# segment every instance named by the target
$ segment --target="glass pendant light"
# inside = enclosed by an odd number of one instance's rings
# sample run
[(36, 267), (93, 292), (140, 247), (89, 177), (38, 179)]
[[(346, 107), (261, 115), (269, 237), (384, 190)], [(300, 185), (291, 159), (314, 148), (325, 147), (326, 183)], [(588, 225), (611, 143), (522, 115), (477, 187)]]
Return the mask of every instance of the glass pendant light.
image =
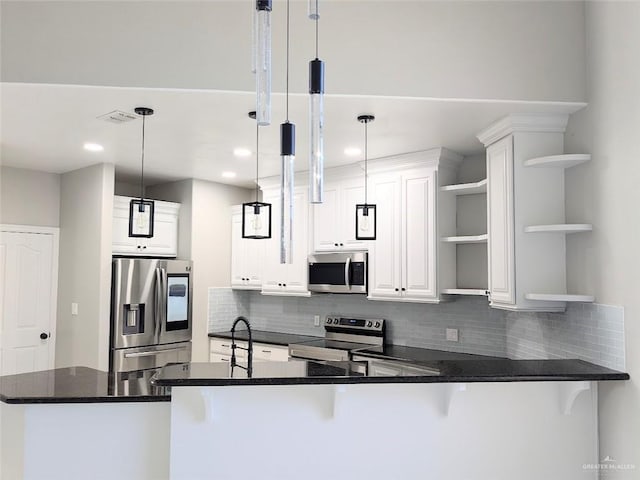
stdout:
[[(242, 210), (242, 237), (250, 239), (264, 239), (271, 238), (271, 204), (259, 201), (259, 126), (256, 121), (256, 177), (255, 198), (254, 202), (243, 203)], [(254, 111), (248, 113), (250, 118), (256, 119), (256, 112)]]
[(361, 115), (357, 117), (359, 122), (364, 123), (365, 129), (364, 165), (365, 175), (365, 199), (364, 204), (356, 204), (356, 240), (376, 240), (376, 204), (368, 204), (368, 172), (367, 168), (368, 160), (368, 124), (376, 118), (372, 115)]
[(145, 122), (146, 116), (153, 115), (154, 110), (146, 107), (138, 107), (134, 109), (135, 113), (142, 116), (142, 136), (141, 173), (140, 198), (130, 200), (129, 223), (129, 237), (137, 237), (152, 238), (154, 233), (154, 201), (144, 199), (144, 157), (145, 135)]
[(293, 259), (292, 245), (293, 243), (293, 221), (294, 207), (293, 202), (294, 180), (295, 140), (295, 124), (289, 122), (289, 45), (290, 23), (290, 0), (287, 0), (286, 25), (286, 121), (281, 124), (281, 185), (280, 206), (281, 210), (280, 221), (280, 264), (292, 263)]
[(255, 71), (256, 69), (257, 113), (257, 121), (260, 126), (270, 125), (271, 121), (271, 20), (272, 0), (256, 0), (256, 43), (255, 50), (256, 54)]
[(309, 71), (310, 117), (309, 121), (310, 129), (309, 181), (310, 187), (310, 203), (323, 203), (323, 172), (324, 168), (323, 127), (324, 120), (323, 115), (324, 79), (324, 62), (318, 58), (318, 22), (319, 18), (318, 3), (319, 0), (309, 0), (309, 17), (315, 21), (316, 42), (315, 40), (316, 51), (315, 59), (309, 62)]

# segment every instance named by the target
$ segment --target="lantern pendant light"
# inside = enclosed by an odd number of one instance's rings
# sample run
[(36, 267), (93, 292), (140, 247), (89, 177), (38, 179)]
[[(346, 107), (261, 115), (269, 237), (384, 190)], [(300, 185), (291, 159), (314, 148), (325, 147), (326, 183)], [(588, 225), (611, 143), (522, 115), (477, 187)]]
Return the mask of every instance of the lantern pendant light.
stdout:
[(365, 173), (365, 200), (364, 204), (356, 204), (356, 240), (376, 240), (376, 204), (368, 204), (368, 172), (367, 168), (368, 160), (368, 130), (367, 132), (368, 124), (376, 118), (372, 115), (361, 115), (357, 117), (359, 122), (364, 123), (365, 129), (364, 167)]
[(256, 18), (254, 23), (256, 31), (254, 36), (255, 38), (255, 61), (256, 83), (257, 99), (256, 103), (257, 121), (260, 126), (270, 125), (271, 120), (271, 22), (272, 0), (256, 0)]
[(292, 250), (293, 238), (293, 217), (294, 209), (293, 202), (294, 180), (295, 140), (295, 124), (289, 122), (289, 45), (290, 23), (290, 0), (287, 0), (286, 27), (286, 121), (281, 124), (281, 176), (280, 207), (281, 211), (280, 220), (280, 264), (293, 263), (293, 254)]
[(323, 112), (324, 82), (324, 62), (318, 58), (318, 23), (319, 19), (318, 0), (309, 0), (309, 18), (314, 19), (316, 38), (315, 44), (316, 50), (315, 55), (315, 59), (309, 62), (309, 71), (310, 117), (309, 121), (310, 129), (309, 181), (310, 189), (310, 203), (323, 203), (323, 175), (324, 165), (323, 130), (324, 117)]
[(142, 141), (140, 198), (130, 200), (129, 223), (129, 237), (140, 237), (149, 238), (153, 237), (154, 231), (154, 201), (144, 199), (144, 157), (145, 135), (145, 122), (146, 116), (153, 115), (154, 110), (146, 107), (138, 107), (134, 109), (135, 113), (142, 116)]
[[(255, 239), (264, 239), (271, 238), (271, 204), (259, 201), (259, 130), (259, 126), (256, 121), (256, 181), (255, 202), (243, 203), (242, 210), (242, 238)], [(256, 112), (254, 111), (248, 113), (250, 118), (256, 119)]]

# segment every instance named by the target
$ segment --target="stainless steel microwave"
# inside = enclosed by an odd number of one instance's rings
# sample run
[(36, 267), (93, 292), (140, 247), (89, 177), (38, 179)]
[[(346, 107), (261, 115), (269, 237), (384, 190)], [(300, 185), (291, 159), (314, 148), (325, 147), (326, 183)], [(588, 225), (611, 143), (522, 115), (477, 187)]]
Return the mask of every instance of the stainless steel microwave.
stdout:
[(318, 253), (308, 256), (308, 287), (310, 291), (328, 293), (367, 294), (367, 263), (368, 255), (366, 251), (352, 251), (347, 252)]

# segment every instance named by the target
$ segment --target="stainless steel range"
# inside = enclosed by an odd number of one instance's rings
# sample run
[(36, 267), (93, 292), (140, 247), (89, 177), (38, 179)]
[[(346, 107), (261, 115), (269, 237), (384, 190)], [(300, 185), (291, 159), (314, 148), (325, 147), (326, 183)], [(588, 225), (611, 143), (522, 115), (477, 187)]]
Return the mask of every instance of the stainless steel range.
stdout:
[(385, 340), (385, 321), (381, 319), (361, 319), (348, 317), (328, 316), (324, 324), (325, 334), (324, 339), (289, 345), (289, 355), (292, 357), (324, 361), (349, 361), (352, 354), (362, 350), (373, 351), (382, 350)]

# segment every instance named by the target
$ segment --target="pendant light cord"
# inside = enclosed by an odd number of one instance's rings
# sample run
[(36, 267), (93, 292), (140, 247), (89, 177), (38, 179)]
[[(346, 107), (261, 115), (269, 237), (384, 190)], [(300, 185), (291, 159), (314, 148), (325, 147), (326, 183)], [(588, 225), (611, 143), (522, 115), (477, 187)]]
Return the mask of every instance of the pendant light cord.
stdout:
[(290, 0), (287, 0), (287, 4), (286, 15), (287, 15), (286, 22), (286, 118), (287, 124), (289, 121), (289, 54), (290, 16)]
[(368, 121), (365, 121), (365, 151), (364, 149), (365, 157), (365, 205), (368, 204), (367, 198), (368, 188), (368, 171), (367, 167), (368, 155)]
[(315, 11), (316, 9), (315, 28), (315, 37), (316, 43), (315, 41), (316, 51), (316, 56), (315, 54), (316, 59), (318, 59), (318, 55), (319, 31), (318, 25), (319, 21), (319, 17), (318, 4), (319, 0), (315, 0), (315, 6), (316, 4)]
[(140, 194), (141, 203), (144, 199), (144, 158), (145, 136), (145, 121), (146, 115), (143, 115), (142, 136), (142, 147), (141, 152), (142, 150), (141, 169), (141, 196)]

